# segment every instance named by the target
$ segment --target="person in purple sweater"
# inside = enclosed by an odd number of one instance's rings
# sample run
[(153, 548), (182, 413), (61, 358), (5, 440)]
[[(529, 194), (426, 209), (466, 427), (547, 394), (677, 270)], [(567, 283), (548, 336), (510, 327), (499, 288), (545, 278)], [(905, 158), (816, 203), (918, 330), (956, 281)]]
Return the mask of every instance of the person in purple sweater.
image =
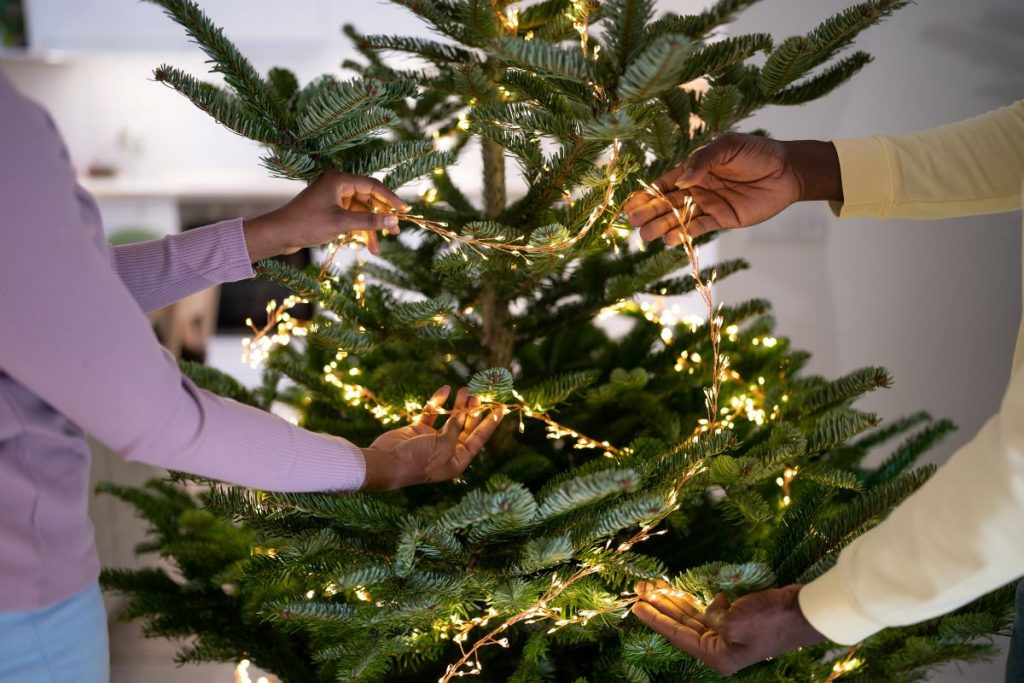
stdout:
[[(273, 415), (203, 391), (181, 374), (174, 359), (160, 347), (145, 314), (212, 285), (251, 277), (253, 261), (327, 242), (342, 232), (366, 231), (373, 249), (377, 229), (398, 233), (398, 219), (389, 210), (404, 211), (409, 207), (376, 179), (328, 173), (278, 210), (251, 220), (233, 219), (152, 242), (113, 248), (106, 243), (96, 203), (77, 183), (62, 139), (45, 111), (19, 94), (0, 74), (0, 303), (0, 582), (0, 679), (3, 683), (76, 682), (101, 683), (108, 680), (106, 619), (97, 581), (99, 565), (87, 509), (90, 452), (85, 440), (86, 432), (124, 458), (259, 489), (288, 492), (395, 488), (457, 477), (481, 449), (503, 416), (499, 411), (483, 416), (465, 388), (456, 393), (455, 414), (439, 430), (429, 409), (416, 423), (386, 433), (365, 449), (337, 437), (309, 432)], [(429, 405), (439, 408), (450, 396), (446, 386), (434, 394)], [(367, 206), (388, 210), (389, 215), (366, 211)]]

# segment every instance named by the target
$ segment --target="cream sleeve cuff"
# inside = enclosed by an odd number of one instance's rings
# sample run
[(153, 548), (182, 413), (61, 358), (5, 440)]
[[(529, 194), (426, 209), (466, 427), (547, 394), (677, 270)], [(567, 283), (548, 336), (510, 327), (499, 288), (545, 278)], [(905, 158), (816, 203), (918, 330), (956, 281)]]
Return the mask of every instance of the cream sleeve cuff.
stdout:
[(862, 217), (884, 217), (890, 212), (898, 195), (896, 184), (899, 176), (895, 160), (879, 137), (835, 140), (833, 142), (838, 154), (844, 197), (844, 202), (829, 202), (833, 211), (839, 218)]
[(838, 569), (833, 568), (812, 582), (802, 587), (798, 596), (798, 601), (803, 615), (814, 628), (833, 642), (843, 645), (853, 645), (882, 630), (885, 626), (863, 615), (856, 607), (846, 590)]

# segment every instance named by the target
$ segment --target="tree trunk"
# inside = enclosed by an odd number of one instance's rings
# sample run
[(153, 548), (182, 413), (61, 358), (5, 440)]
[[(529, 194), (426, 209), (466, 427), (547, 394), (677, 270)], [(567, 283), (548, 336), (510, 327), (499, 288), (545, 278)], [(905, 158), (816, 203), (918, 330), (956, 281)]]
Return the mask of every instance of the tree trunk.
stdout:
[[(509, 324), (509, 300), (506, 293), (486, 276), (480, 300), (480, 306), (483, 323), (483, 337), (482, 342), (486, 352), (486, 363), (488, 367), (510, 367), (514, 350), (514, 333)], [(504, 151), (500, 144), (482, 138), (484, 197), (484, 214), (487, 219), (497, 218), (505, 207), (506, 199), (506, 185)], [(490, 439), (488, 450), (495, 455), (507, 452), (514, 443), (514, 420), (506, 420)]]
[[(486, 350), (486, 359), (489, 367), (508, 367), (512, 359), (514, 347), (514, 335), (509, 326), (509, 301), (506, 296), (495, 283), (485, 281), (481, 297), (481, 313), (483, 320), (483, 345)], [(506, 199), (505, 161), (503, 148), (493, 141), (484, 139), (482, 143), (484, 193), (484, 214), (487, 219), (495, 219), (505, 207)]]

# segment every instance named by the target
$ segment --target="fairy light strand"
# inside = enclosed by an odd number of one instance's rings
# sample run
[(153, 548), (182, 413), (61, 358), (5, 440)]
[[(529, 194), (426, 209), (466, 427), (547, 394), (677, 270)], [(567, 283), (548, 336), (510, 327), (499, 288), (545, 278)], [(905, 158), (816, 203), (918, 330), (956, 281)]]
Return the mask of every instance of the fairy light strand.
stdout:
[(716, 308), (713, 297), (712, 286), (717, 277), (717, 271), (713, 268), (707, 281), (702, 277), (698, 250), (690, 234), (689, 225), (693, 217), (696, 207), (691, 196), (686, 195), (683, 213), (671, 202), (661, 190), (640, 180), (641, 185), (648, 194), (667, 203), (680, 226), (679, 231), (689, 262), (696, 289), (707, 307), (709, 332), (713, 354), (711, 386), (704, 389), (709, 428), (713, 428), (718, 418), (718, 404), (723, 371), (728, 364), (728, 360), (723, 358), (720, 353), (721, 335), (724, 320), (721, 314), (721, 303)]
[(825, 683), (831, 683), (844, 675), (856, 670), (863, 664), (863, 660), (857, 657), (856, 654), (859, 648), (859, 644), (850, 647), (844, 658), (835, 662)]
[[(530, 264), (529, 255), (543, 255), (564, 258), (564, 252), (584, 240), (610, 208), (614, 200), (615, 192), (621, 182), (619, 165), (620, 141), (615, 139), (611, 147), (611, 156), (607, 168), (607, 180), (601, 204), (592, 210), (585, 223), (576, 234), (554, 243), (541, 245), (522, 243), (525, 237), (521, 236), (508, 240), (492, 238), (481, 238), (452, 231), (446, 222), (431, 220), (421, 215), (409, 214), (398, 214), (399, 218), (436, 235), (457, 248), (464, 247), (472, 251), (485, 260), (488, 258), (483, 250), (493, 250), (520, 258)], [(621, 208), (605, 222), (611, 227), (621, 212)]]
[[(560, 579), (556, 573), (552, 574), (551, 584), (542, 596), (531, 606), (505, 619), (502, 623), (480, 638), (467, 650), (463, 644), (469, 631), (479, 624), (470, 621), (465, 623), (465, 627), (452, 639), (460, 646), (461, 656), (455, 663), (448, 666), (438, 683), (450, 683), (453, 678), (481, 674), (482, 666), (479, 656), (481, 649), (491, 646), (508, 647), (508, 642), (504, 635), (512, 626), (522, 622), (532, 623), (537, 620), (550, 619), (554, 624), (547, 633), (551, 633), (571, 624), (585, 624), (599, 615), (619, 613), (622, 618), (628, 615), (629, 608), (639, 600), (639, 596), (628, 592), (621, 593), (618, 599), (613, 598), (602, 608), (582, 611), (573, 617), (566, 616), (560, 607), (550, 605), (571, 586), (585, 577), (599, 573), (603, 567), (599, 564), (585, 564), (566, 579)], [(627, 540), (612, 549), (610, 539), (604, 548), (618, 554), (631, 550), (635, 545), (666, 532), (653, 530), (678, 507), (678, 492), (695, 476), (704, 471), (703, 463), (696, 463), (681, 480), (669, 496), (669, 505), (653, 519), (641, 526), (639, 531)]]

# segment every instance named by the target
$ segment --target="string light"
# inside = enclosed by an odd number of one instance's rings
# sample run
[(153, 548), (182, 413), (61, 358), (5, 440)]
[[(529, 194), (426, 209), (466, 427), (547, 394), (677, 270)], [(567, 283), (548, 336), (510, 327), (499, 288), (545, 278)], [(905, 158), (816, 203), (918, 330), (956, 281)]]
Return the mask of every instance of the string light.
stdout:
[[(483, 668), (478, 655), (482, 648), (495, 645), (500, 646), (506, 632), (518, 623), (535, 623), (542, 620), (549, 620), (554, 623), (547, 633), (552, 633), (571, 624), (585, 625), (594, 617), (605, 614), (618, 614), (622, 619), (629, 614), (629, 608), (640, 598), (636, 594), (624, 592), (617, 598), (605, 598), (605, 605), (598, 609), (582, 610), (574, 615), (567, 615), (560, 607), (552, 605), (570, 586), (591, 575), (599, 573), (604, 567), (600, 564), (585, 563), (566, 579), (561, 578), (553, 571), (548, 589), (533, 605), (507, 618), (467, 649), (464, 645), (470, 630), (487, 622), (476, 623), (472, 620), (464, 621), (453, 617), (452, 621), (459, 627), (457, 634), (451, 640), (460, 646), (461, 656), (455, 663), (448, 666), (438, 683), (450, 683), (452, 678), (480, 674)], [(699, 462), (693, 466), (668, 495), (665, 508), (647, 523), (642, 525), (637, 533), (611, 550), (609, 539), (604, 548), (616, 554), (628, 551), (638, 544), (665, 532), (653, 530), (678, 507), (679, 493), (686, 483), (707, 469)], [(491, 607), (486, 621), (496, 615)]]
[[(526, 244), (524, 235), (507, 240), (499, 238), (484, 238), (453, 232), (445, 222), (428, 219), (424, 216), (405, 213), (397, 214), (400, 219), (412, 223), (422, 229), (437, 235), (457, 250), (463, 246), (487, 261), (486, 249), (496, 251), (520, 258), (528, 264), (532, 264), (529, 255), (542, 255), (564, 258), (563, 252), (582, 241), (611, 207), (616, 189), (622, 181), (618, 172), (620, 148), (620, 141), (616, 139), (612, 143), (610, 160), (606, 167), (606, 184), (602, 203), (591, 211), (585, 224), (576, 234), (559, 241), (547, 244)], [(432, 187), (421, 193), (421, 199), (429, 205), (438, 199), (437, 189)], [(606, 221), (607, 226), (612, 226), (621, 212), (621, 207)], [(464, 259), (468, 260), (464, 253), (459, 252)]]
[(863, 664), (863, 660), (857, 657), (855, 657), (860, 645), (853, 645), (847, 652), (844, 658), (838, 661), (834, 664), (828, 677), (825, 683), (831, 683), (846, 674), (854, 671), (860, 668)]
[(776, 483), (782, 490), (783, 495), (782, 502), (783, 507), (791, 504), (791, 484), (798, 471), (799, 467), (786, 467), (782, 475), (776, 479)]
[[(589, 37), (589, 6), (587, 0), (572, 0), (571, 8), (565, 12), (564, 16), (570, 20), (574, 29), (579, 35), (581, 49), (585, 57), (588, 56)], [(597, 58), (599, 46), (595, 46), (594, 57)]]
[(300, 321), (292, 317), (289, 311), (297, 305), (309, 302), (297, 296), (292, 295), (285, 298), (279, 306), (273, 298), (266, 306), (268, 320), (264, 327), (257, 328), (250, 317), (246, 319), (246, 323), (255, 333), (253, 337), (247, 337), (242, 340), (242, 361), (251, 367), (256, 368), (269, 357), (270, 353), (276, 348), (289, 345), (292, 337), (305, 336), (313, 327), (312, 323)]
[[(242, 659), (236, 666), (234, 673), (234, 683), (252, 683), (248, 671), (251, 665), (249, 659)], [(255, 683), (277, 683), (278, 679), (275, 677), (260, 676)]]
[(641, 185), (648, 194), (667, 203), (670, 207), (678, 223), (683, 245), (687, 255), (696, 289), (708, 308), (708, 324), (712, 350), (712, 373), (711, 386), (704, 389), (708, 417), (707, 422), (708, 429), (714, 428), (718, 413), (718, 404), (722, 378), (722, 372), (728, 365), (728, 360), (720, 354), (721, 333), (724, 322), (721, 312), (721, 304), (716, 308), (711, 287), (717, 278), (717, 272), (713, 268), (708, 279), (704, 279), (701, 273), (698, 250), (688, 229), (696, 207), (691, 196), (687, 195), (684, 201), (684, 213), (680, 211), (659, 189), (640, 180)]

